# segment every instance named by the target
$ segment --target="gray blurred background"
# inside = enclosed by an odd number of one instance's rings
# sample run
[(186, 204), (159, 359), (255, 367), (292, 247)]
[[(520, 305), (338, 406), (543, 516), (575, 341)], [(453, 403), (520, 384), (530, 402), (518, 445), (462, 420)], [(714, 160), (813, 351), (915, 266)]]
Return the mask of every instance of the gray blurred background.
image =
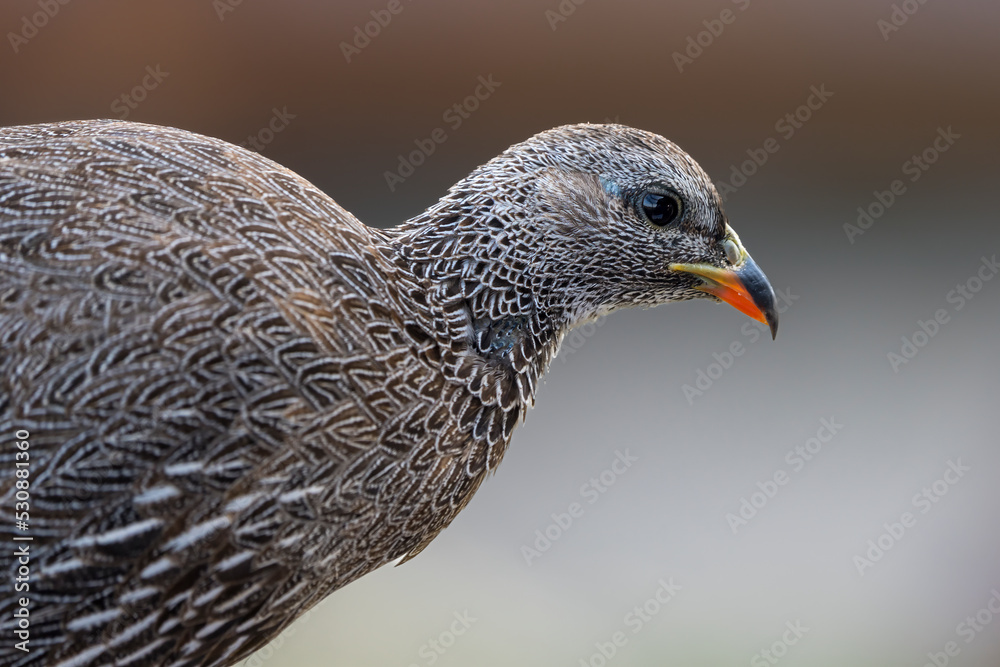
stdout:
[[(175, 126), (245, 144), (306, 176), (367, 223), (387, 227), (421, 211), (476, 165), (537, 131), (569, 122), (614, 120), (663, 134), (691, 152), (719, 184), (728, 182), (727, 210), (732, 224), (786, 302), (777, 342), (733, 309), (699, 301), (619, 314), (570, 336), (499, 471), (458, 519), (421, 556), (399, 568), (386, 567), (339, 591), (246, 665), (451, 666), (751, 665), (996, 667), (1000, 662), (1000, 446), (998, 434), (1000, 277), (996, 196), (1000, 139), (1000, 4), (980, 0), (799, 2), (756, 0), (666, 3), (596, 0), (526, 2), (250, 0), (5, 0), (0, 7), (0, 125), (108, 116)], [(390, 189), (386, 176), (438, 127), (447, 139)], [(761, 165), (746, 163), (771, 137), (779, 148)], [(494, 81), (494, 91), (473, 101), (480, 77)], [(859, 226), (859, 206), (873, 216)]]

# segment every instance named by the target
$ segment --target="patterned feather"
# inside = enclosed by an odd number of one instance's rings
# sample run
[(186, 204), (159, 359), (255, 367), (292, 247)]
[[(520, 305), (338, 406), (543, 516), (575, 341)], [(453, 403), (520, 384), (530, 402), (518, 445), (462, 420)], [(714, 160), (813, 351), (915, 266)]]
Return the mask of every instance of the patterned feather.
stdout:
[[(544, 132), (480, 167), (426, 212), (391, 230), (369, 228), (300, 176), (248, 150), (180, 130), (124, 122), (84, 121), (0, 129), (0, 432), (30, 431), (30, 529), (15, 531), (15, 448), (0, 449), (0, 540), (31, 534), (30, 653), (0, 644), (0, 664), (21, 667), (40, 665), (229, 665), (245, 657), (334, 590), (394, 559), (413, 557), (450, 523), (501, 459), (564, 335), (573, 326), (618, 308), (706, 296), (693, 277), (666, 270), (668, 262), (725, 262), (719, 243), (728, 232), (718, 195), (701, 169), (675, 145), (655, 135), (621, 126), (577, 125)], [(640, 219), (631, 201), (649, 183), (667, 184), (683, 198), (686, 215), (665, 231)], [(15, 597), (0, 595), (0, 635), (12, 637)]]

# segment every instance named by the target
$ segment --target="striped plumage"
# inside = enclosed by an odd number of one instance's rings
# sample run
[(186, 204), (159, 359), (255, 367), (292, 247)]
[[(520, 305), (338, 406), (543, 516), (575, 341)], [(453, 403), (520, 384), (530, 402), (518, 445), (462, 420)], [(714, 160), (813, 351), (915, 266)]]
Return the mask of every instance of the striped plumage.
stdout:
[[(31, 534), (31, 653), (12, 649), (14, 595), (0, 597), (0, 665), (226, 665), (246, 656), (327, 594), (387, 562), (418, 553), (456, 516), (501, 457), (563, 335), (574, 325), (617, 308), (704, 296), (699, 277), (666, 268), (671, 261), (727, 265), (722, 240), (735, 238), (726, 224), (718, 195), (700, 168), (674, 145), (655, 135), (621, 126), (571, 125), (540, 134), (479, 168), (421, 215), (392, 230), (370, 229), (301, 177), (253, 152), (185, 131), (123, 122), (87, 121), (0, 129), (0, 429), (6, 444), (18, 428), (30, 431), (30, 529), (15, 530), (14, 447), (0, 449), (0, 541)], [(685, 205), (683, 218), (663, 230), (641, 219), (631, 202), (649, 183), (667, 184)]]

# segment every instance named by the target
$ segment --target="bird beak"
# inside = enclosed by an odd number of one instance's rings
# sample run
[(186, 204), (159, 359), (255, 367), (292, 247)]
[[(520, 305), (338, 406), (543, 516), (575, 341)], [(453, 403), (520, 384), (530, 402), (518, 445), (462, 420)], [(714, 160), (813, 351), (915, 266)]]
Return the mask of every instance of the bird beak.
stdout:
[(776, 309), (774, 292), (767, 278), (750, 256), (744, 252), (743, 263), (731, 270), (703, 263), (695, 264), (670, 264), (670, 270), (692, 274), (705, 281), (694, 289), (708, 293), (727, 303), (752, 318), (769, 326), (773, 339), (778, 329), (778, 313)]

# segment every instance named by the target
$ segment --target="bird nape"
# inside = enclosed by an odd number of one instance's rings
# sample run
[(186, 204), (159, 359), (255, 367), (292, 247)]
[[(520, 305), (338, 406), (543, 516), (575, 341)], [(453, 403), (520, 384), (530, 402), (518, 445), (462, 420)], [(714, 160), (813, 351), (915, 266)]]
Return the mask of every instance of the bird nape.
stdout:
[[(777, 330), (773, 290), (726, 220), (717, 190), (693, 159), (661, 136), (619, 125), (570, 125), (540, 133), (479, 167), (425, 212), (390, 230), (367, 227), (303, 178), (258, 154), (225, 142), (175, 129), (115, 121), (81, 121), (0, 129), (0, 428), (22, 444), (0, 450), (0, 539), (30, 549), (30, 631), (15, 648), (20, 596), (0, 595), (0, 664), (21, 667), (40, 665), (230, 665), (251, 653), (332, 591), (392, 560), (413, 557), (453, 520), (503, 455), (564, 335), (577, 324), (621, 308), (697, 298), (721, 299)], [(8, 554), (5, 564), (12, 582), (21, 564)]]

